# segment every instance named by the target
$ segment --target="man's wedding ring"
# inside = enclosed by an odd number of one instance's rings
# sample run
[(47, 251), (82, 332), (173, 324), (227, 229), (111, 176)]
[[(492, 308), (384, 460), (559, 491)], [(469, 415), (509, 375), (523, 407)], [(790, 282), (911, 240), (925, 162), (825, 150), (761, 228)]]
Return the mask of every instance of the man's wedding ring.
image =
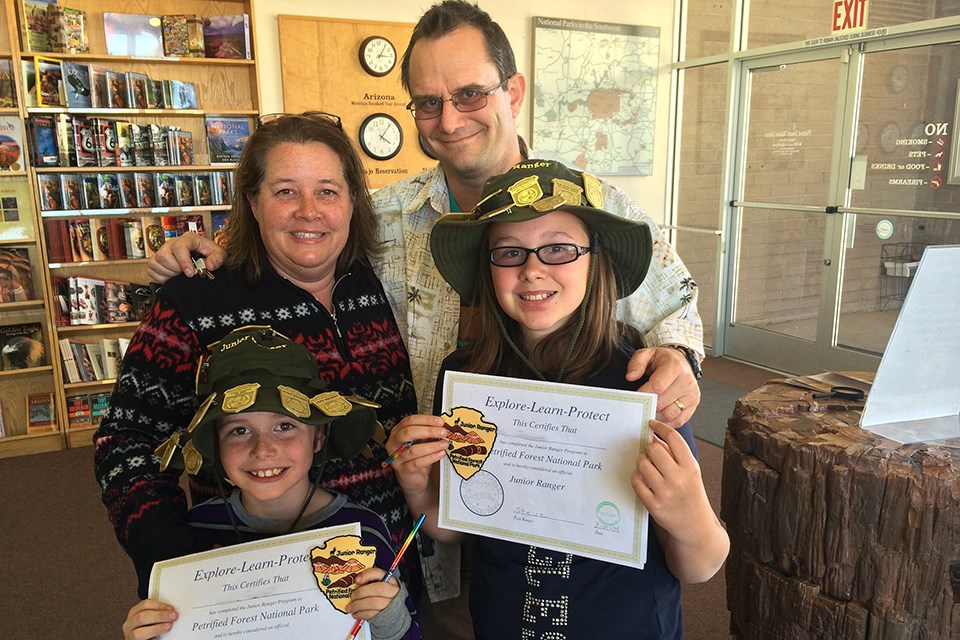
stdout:
[(678, 409), (682, 412), (685, 410), (685, 405), (678, 399), (677, 398), (674, 402)]

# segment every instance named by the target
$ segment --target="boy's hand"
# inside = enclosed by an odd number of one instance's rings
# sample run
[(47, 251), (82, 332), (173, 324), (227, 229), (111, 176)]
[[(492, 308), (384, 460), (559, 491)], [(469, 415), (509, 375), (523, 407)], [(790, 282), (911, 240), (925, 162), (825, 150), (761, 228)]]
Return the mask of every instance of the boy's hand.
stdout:
[(145, 599), (131, 608), (122, 627), (125, 640), (149, 640), (157, 637), (171, 630), (173, 623), (178, 617), (176, 610), (171, 605), (152, 599)]
[(385, 448), (390, 455), (396, 452), (407, 442), (415, 442), (396, 456), (390, 464), (396, 476), (398, 483), (405, 494), (416, 494), (424, 492), (429, 486), (432, 467), (443, 458), (450, 442), (445, 439), (450, 435), (442, 418), (429, 415), (412, 415), (406, 417), (392, 428)]
[(356, 619), (369, 620), (385, 609), (400, 591), (399, 585), (396, 578), (392, 576), (389, 582), (381, 582), (386, 573), (382, 568), (373, 567), (363, 571), (357, 576), (356, 587), (351, 596), (351, 602), (346, 606), (346, 611)]

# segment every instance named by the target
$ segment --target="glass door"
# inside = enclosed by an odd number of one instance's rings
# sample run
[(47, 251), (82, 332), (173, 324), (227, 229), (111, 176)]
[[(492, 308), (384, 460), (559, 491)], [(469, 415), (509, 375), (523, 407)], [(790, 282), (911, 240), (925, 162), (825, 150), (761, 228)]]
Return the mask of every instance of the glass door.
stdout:
[(923, 249), (931, 244), (960, 244), (960, 156), (954, 128), (960, 117), (960, 46), (960, 30), (952, 29), (823, 50), (787, 54), (742, 63), (738, 139), (731, 206), (732, 231), (723, 351), (728, 355), (787, 372), (806, 373), (821, 370), (876, 370)]

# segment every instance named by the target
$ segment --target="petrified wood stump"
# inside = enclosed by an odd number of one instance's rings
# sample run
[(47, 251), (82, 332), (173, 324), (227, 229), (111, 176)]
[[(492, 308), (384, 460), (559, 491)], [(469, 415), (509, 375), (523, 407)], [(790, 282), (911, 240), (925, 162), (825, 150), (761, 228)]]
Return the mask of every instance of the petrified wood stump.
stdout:
[(960, 638), (960, 444), (960, 440), (902, 446), (858, 427), (861, 403), (837, 400), (812, 400), (810, 393), (774, 380), (739, 400), (727, 425), (720, 509), (732, 542), (726, 568), (727, 600), (733, 635), (746, 640), (794, 639), (947, 640)]

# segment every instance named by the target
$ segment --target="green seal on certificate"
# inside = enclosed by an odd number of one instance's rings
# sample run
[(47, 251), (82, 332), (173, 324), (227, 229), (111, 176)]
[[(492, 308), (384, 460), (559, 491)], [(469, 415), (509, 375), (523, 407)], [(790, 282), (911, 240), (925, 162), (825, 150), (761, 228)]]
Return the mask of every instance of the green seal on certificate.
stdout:
[(598, 523), (607, 527), (615, 527), (621, 522), (621, 514), (620, 510), (614, 503), (607, 501), (603, 501), (598, 504), (595, 511)]

